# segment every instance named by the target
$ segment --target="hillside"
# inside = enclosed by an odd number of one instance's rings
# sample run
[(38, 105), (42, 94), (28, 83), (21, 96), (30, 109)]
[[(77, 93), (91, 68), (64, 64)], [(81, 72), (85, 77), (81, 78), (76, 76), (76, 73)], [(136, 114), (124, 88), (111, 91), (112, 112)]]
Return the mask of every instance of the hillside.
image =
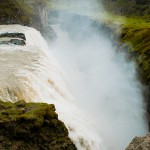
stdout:
[[(137, 63), (139, 67), (139, 75), (142, 81), (145, 85), (150, 86), (150, 1), (148, 0), (125, 0), (110, 0), (106, 1), (102, 0), (104, 6), (107, 11), (108, 15), (105, 19), (105, 21), (107, 25), (112, 24), (119, 23), (120, 27), (121, 30), (119, 30), (120, 38), (120, 43), (122, 47), (126, 47), (126, 49), (131, 60), (135, 60)], [(150, 99), (148, 96), (148, 101), (150, 101)]]
[(148, 0), (106, 0), (108, 1), (102, 0), (102, 2), (107, 11), (112, 12), (119, 15), (132, 16), (141, 16), (148, 15), (146, 16), (150, 15), (150, 1)]

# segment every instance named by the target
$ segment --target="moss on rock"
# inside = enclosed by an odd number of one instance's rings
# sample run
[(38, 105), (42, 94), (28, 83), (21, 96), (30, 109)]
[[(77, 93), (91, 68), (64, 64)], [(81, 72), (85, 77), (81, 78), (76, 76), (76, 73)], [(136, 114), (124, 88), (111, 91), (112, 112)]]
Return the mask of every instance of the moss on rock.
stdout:
[(140, 27), (142, 28), (126, 27), (128, 28), (123, 28), (121, 34), (121, 42), (125, 42), (129, 45), (130, 45), (129, 53), (131, 57), (135, 60), (140, 68), (140, 75), (142, 79), (143, 82), (148, 85), (149, 83), (150, 85), (150, 28), (146, 28)]
[(49, 105), (45, 103), (26, 103), (25, 101), (21, 101), (14, 103), (8, 102), (4, 102), (0, 101), (0, 149), (3, 150), (27, 150), (25, 149), (32, 150), (76, 150), (75, 146), (69, 138), (68, 135), (68, 131), (64, 124), (64, 123), (59, 120), (58, 121), (58, 116), (55, 112), (55, 108), (53, 104)]

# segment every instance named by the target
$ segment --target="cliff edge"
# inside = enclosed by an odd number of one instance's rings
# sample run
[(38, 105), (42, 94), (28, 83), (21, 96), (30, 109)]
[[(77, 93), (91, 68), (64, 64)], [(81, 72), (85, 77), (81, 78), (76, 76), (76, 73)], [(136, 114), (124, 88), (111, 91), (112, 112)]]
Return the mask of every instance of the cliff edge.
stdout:
[(72, 141), (68, 138), (68, 131), (63, 122), (58, 119), (58, 115), (56, 114), (54, 105), (50, 104), (40, 103), (27, 103), (24, 101), (19, 101), (15, 103), (8, 102), (4, 102), (0, 101), (0, 149), (3, 150), (36, 150), (77, 150), (75, 146)]

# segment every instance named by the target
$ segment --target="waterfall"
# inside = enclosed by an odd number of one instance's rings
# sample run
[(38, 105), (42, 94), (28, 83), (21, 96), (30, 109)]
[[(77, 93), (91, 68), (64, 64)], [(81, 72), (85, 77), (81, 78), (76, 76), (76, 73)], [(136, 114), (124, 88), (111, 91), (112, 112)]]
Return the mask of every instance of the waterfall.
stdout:
[(47, 43), (38, 31), (32, 28), (19, 25), (0, 25), (0, 34), (7, 33), (21, 33), (25, 34), (26, 40), (26, 46), (10, 45), (0, 45), (0, 64), (1, 68), (0, 81), (0, 98), (4, 101), (10, 101), (15, 102), (22, 99), (28, 102), (46, 102), (51, 104), (55, 104), (59, 119), (65, 123), (69, 131), (69, 135), (79, 150), (120, 150), (124, 149), (134, 136), (144, 135), (147, 131), (147, 124), (144, 117), (145, 113), (141, 89), (142, 87), (136, 78), (136, 74), (135, 67), (133, 63), (126, 62), (124, 53), (116, 54), (110, 39), (105, 36), (102, 32), (98, 33), (93, 32), (90, 24), (85, 23), (87, 28), (76, 28), (74, 21), (69, 24), (70, 29), (62, 28), (61, 29), (61, 24), (53, 27), (57, 35), (57, 39), (48, 47)]
[[(45, 41), (39, 32), (34, 29), (28, 27), (24, 27), (19, 25), (9, 25), (5, 26), (0, 26), (0, 33), (24, 33), (26, 37), (26, 46), (8, 45), (1, 45), (0, 48), (1, 49), (0, 54), (1, 75), (0, 80), (1, 80), (0, 87), (1, 99), (5, 101), (9, 100), (14, 102), (23, 99), (27, 101), (40, 101), (44, 99), (56, 99), (58, 100), (62, 98), (67, 99), (65, 98), (69, 95), (65, 87), (65, 84), (60, 80), (62, 80), (60, 76), (61, 72), (58, 68), (59, 68), (53, 57), (48, 54), (48, 47)], [(56, 82), (60, 82), (57, 86)]]
[(97, 133), (99, 129), (92, 123), (89, 115), (87, 115), (83, 112), (75, 105), (73, 96), (70, 93), (66, 83), (63, 71), (59, 66), (57, 62), (54, 57), (50, 54), (49, 49), (45, 41), (39, 32), (32, 28), (19, 25), (0, 25), (0, 34), (7, 33), (21, 33), (25, 34), (26, 40), (26, 46), (8, 45), (0, 45), (0, 66), (1, 71), (0, 78), (0, 99), (4, 101), (8, 101), (15, 102), (19, 100), (24, 100), (27, 102), (46, 102), (51, 104), (55, 104), (56, 110), (58, 114), (60, 119), (65, 122), (66, 125), (69, 130), (69, 135), (70, 137), (76, 145), (78, 149), (85, 150), (89, 149), (90, 150), (94, 149), (99, 150), (99, 149), (104, 150), (106, 149), (103, 143), (102, 139)]

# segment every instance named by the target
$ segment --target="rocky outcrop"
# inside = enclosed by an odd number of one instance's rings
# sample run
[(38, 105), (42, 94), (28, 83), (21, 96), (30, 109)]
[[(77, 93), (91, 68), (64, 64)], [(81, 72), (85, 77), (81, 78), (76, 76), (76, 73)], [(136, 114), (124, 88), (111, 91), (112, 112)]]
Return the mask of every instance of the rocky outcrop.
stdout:
[(22, 46), (26, 45), (26, 44), (24, 40), (16, 39), (10, 39), (12, 40), (4, 41), (0, 41), (0, 45), (4, 45), (2, 44), (7, 45), (21, 45)]
[(101, 2), (102, 2), (104, 6), (106, 9), (107, 10), (114, 13), (119, 15), (132, 16), (138, 16), (149, 15), (150, 13), (150, 1), (148, 0), (120, 0), (122, 1), (118, 0), (97, 0)]
[(43, 32), (45, 27), (47, 27), (48, 23), (47, 7), (48, 3), (47, 0), (25, 0), (27, 1), (21, 0), (0, 0), (0, 24), (19, 24), (27, 26), (33, 27), (42, 32)]
[(26, 40), (26, 38), (24, 34), (22, 33), (2, 33), (1, 35), (0, 33), (0, 38), (6, 37), (15, 38), (19, 38), (25, 40)]
[(148, 24), (144, 26), (142, 23), (141, 26), (136, 26), (136, 24), (131, 26), (128, 26), (124, 28), (122, 28), (121, 33), (121, 37), (120, 43), (124, 43), (123, 46), (123, 47), (128, 46), (125, 48), (128, 54), (129, 60), (133, 60), (135, 61), (137, 65), (138, 75), (139, 78), (143, 84), (143, 91), (144, 99), (147, 104), (147, 114), (149, 125), (149, 130), (150, 128), (150, 28), (148, 27), (149, 23), (146, 23)]
[(22, 33), (3, 33), (1, 34), (0, 35), (0, 45), (4, 44), (7, 45), (11, 44), (24, 46), (25, 44), (26, 46), (26, 41), (25, 43), (26, 39), (26, 38), (24, 34)]
[(64, 124), (64, 123), (59, 120), (58, 121), (58, 116), (55, 112), (55, 108), (54, 105), (50, 105), (43, 103), (26, 103), (25, 101), (21, 101), (14, 103), (8, 102), (4, 102), (0, 101), (0, 149), (3, 150), (36, 150), (77, 150), (75, 146), (69, 138), (68, 135), (68, 131)]
[(148, 5), (149, 3), (149, 1), (147, 0), (134, 0), (135, 3), (141, 5)]
[(143, 137), (135, 137), (126, 149), (127, 150), (150, 150), (150, 134), (147, 135)]

